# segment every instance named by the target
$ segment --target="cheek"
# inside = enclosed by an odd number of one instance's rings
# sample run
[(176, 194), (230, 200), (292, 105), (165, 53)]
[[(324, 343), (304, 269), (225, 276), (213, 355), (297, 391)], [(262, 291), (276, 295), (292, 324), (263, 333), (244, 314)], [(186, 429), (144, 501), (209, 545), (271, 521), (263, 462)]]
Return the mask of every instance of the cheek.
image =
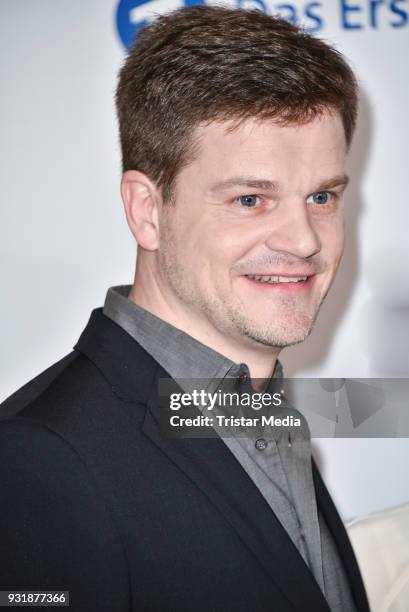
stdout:
[(335, 261), (338, 263), (343, 253), (345, 243), (344, 228), (342, 224), (338, 229), (338, 231), (333, 232), (332, 249), (332, 255)]
[(195, 236), (189, 238), (194, 244), (195, 249), (201, 256), (213, 269), (213, 274), (223, 274), (230, 269), (233, 264), (248, 250), (248, 246), (251, 242), (249, 238), (249, 232), (241, 228), (237, 224), (217, 222), (213, 219), (207, 223), (204, 219), (199, 232), (195, 232)]
[(344, 225), (342, 217), (337, 218), (320, 220), (316, 225), (315, 230), (320, 239), (321, 247), (321, 253), (323, 258), (329, 265), (338, 263), (342, 255), (344, 248)]
[(212, 233), (214, 241), (217, 246), (220, 253), (220, 258), (226, 260), (235, 262), (255, 248), (263, 244), (265, 240), (265, 229), (266, 225), (265, 221), (257, 220), (256, 224), (254, 219), (234, 219), (227, 222), (222, 221), (214, 226)]

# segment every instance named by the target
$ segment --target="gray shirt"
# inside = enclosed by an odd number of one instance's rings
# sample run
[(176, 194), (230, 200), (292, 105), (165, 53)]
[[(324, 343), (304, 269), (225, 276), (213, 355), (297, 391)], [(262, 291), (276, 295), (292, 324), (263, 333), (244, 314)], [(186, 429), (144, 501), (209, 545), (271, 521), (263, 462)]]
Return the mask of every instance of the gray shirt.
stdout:
[[(222, 436), (223, 441), (255, 484), (266, 501), (281, 523), (315, 578), (333, 612), (355, 612), (349, 585), (336, 547), (322, 514), (318, 512), (312, 474), (311, 460), (310, 433), (307, 422), (300, 412), (292, 408), (293, 415), (301, 420), (302, 426), (289, 436), (287, 431), (277, 427), (272, 435), (271, 430), (246, 429), (246, 435)], [(222, 380), (231, 385), (231, 378), (239, 385), (251, 379), (247, 364), (234, 362), (127, 299), (131, 286), (109, 288), (105, 302), (104, 314), (117, 323), (139, 343), (174, 379), (184, 381), (184, 391), (189, 392), (189, 380), (208, 379), (207, 392), (214, 392)], [(278, 361), (272, 378), (282, 378), (282, 367)]]

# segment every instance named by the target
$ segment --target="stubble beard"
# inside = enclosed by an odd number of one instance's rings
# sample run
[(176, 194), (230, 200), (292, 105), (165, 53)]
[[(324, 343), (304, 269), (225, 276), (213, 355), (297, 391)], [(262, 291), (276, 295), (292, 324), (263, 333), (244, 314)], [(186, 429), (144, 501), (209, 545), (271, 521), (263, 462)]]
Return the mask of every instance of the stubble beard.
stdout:
[(289, 321), (277, 321), (282, 315), (262, 327), (259, 322), (252, 321), (248, 318), (244, 316), (240, 310), (233, 309), (231, 313), (231, 319), (235, 327), (240, 334), (250, 339), (259, 344), (266, 346), (278, 348), (283, 348), (301, 343), (310, 335), (317, 317), (320, 305), (313, 316), (309, 316), (304, 313), (293, 311), (292, 315), (286, 314), (285, 317)]
[[(313, 314), (309, 315), (297, 308), (294, 298), (280, 300), (279, 314), (274, 321), (274, 314), (269, 322), (263, 323), (251, 319), (246, 313), (246, 307), (244, 303), (232, 303), (231, 297), (220, 292), (221, 298), (208, 296), (188, 282), (189, 276), (183, 266), (178, 263), (178, 258), (173, 248), (169, 249), (167, 244), (162, 250), (160, 262), (163, 278), (181, 303), (189, 310), (194, 310), (200, 317), (204, 317), (221, 335), (237, 338), (244, 337), (264, 346), (283, 348), (301, 343), (309, 336), (312, 330), (322, 302), (317, 305)], [(288, 308), (288, 313), (284, 311)]]

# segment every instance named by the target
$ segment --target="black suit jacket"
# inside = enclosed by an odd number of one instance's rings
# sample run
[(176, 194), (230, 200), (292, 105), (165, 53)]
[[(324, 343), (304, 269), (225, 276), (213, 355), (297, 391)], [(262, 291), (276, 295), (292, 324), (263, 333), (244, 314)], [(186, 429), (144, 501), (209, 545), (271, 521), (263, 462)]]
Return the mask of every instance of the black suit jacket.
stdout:
[[(169, 375), (124, 331), (96, 309), (73, 352), (3, 403), (0, 431), (0, 589), (70, 590), (71, 610), (89, 612), (123, 612), (133, 610), (171, 611), (328, 612), (329, 608), (315, 580), (294, 545), (252, 481), (220, 439), (170, 439), (163, 436), (158, 425), (157, 379)], [(348, 575), (358, 611), (369, 610), (359, 570), (346, 532), (317, 469), (313, 463), (317, 501), (337, 545)]]

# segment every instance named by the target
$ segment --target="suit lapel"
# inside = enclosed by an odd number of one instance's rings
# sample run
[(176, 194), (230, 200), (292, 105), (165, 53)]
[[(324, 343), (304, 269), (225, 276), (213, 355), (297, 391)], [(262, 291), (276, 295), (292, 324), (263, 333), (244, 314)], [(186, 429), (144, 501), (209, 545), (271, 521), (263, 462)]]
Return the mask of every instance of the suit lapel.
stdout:
[(157, 396), (158, 379), (170, 377), (161, 367), (157, 374), (142, 430), (162, 452), (185, 473), (219, 511), (244, 544), (254, 555), (269, 577), (273, 580), (295, 610), (305, 611), (307, 605), (316, 612), (329, 612), (328, 606), (315, 579), (296, 548), (280, 523), (254, 484), (220, 438), (171, 439), (164, 436), (160, 428), (160, 408)]
[(348, 536), (342, 521), (313, 459), (312, 464), (313, 476), (317, 499), (317, 503), (323, 514), (329, 529), (332, 535), (345, 569), (356, 605), (360, 612), (370, 612), (368, 601), (357, 562)]

